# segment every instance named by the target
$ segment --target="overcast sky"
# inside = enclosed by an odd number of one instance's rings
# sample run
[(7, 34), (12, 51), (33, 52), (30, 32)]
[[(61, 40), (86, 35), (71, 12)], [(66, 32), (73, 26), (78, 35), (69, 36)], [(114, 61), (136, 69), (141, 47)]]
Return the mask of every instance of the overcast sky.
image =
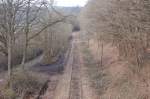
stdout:
[(84, 6), (86, 4), (88, 0), (55, 0), (57, 6)]

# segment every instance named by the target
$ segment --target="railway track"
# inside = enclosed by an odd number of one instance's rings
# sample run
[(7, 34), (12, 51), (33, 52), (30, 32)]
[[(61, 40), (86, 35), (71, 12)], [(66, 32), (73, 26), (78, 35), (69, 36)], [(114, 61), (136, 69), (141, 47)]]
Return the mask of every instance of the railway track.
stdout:
[(80, 61), (78, 50), (77, 47), (78, 49), (78, 43), (76, 39), (76, 36), (75, 36), (72, 42), (71, 52), (70, 53), (69, 58), (68, 60), (63, 74), (60, 78), (59, 82), (55, 91), (54, 98), (55, 99), (83, 99), (82, 90), (81, 74), (80, 71), (81, 66)]
[(80, 69), (81, 71), (80, 66), (80, 62), (79, 57), (77, 51), (77, 49), (75, 49), (73, 55), (74, 55), (73, 58), (72, 71), (70, 84), (69, 99), (83, 99), (83, 98), (82, 95), (83, 97), (82, 92), (82, 85), (81, 78)]

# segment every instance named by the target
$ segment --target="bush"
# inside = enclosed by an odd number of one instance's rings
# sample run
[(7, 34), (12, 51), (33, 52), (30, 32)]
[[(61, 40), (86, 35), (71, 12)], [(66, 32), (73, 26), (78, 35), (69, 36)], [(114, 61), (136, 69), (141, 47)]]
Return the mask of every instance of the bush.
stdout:
[(13, 90), (9, 88), (4, 88), (6, 89), (3, 89), (0, 95), (0, 99), (16, 99), (16, 95), (14, 91)]
[[(39, 91), (44, 84), (45, 81), (47, 80), (45, 76), (44, 78), (42, 75), (31, 72), (23, 72), (23, 73), (19, 71), (17, 71), (14, 75), (13, 73), (12, 80), (12, 88), (10, 88), (8, 87), (8, 83), (6, 83), (4, 87), (2, 89), (1, 93), (4, 98), (1, 99), (15, 99), (17, 99), (14, 97), (22, 97), (24, 94), (29, 93), (33, 95), (39, 94), (38, 93)], [(0, 99), (2, 98), (0, 96)]]

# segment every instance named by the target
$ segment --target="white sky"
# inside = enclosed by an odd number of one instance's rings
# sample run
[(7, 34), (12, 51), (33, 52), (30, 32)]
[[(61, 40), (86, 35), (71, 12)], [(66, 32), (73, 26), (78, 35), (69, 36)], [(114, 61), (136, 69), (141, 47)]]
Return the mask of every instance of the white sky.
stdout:
[(87, 2), (89, 0), (55, 0), (56, 4), (56, 5), (61, 6), (70, 6), (68, 7), (73, 6), (84, 6)]

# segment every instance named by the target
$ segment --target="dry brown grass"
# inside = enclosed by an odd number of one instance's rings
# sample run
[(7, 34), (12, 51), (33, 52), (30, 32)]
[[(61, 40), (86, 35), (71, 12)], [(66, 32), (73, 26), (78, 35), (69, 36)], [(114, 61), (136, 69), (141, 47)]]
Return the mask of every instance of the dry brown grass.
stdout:
[(86, 44), (84, 45), (83, 46), (83, 54), (84, 64), (86, 68), (86, 72), (88, 76), (89, 80), (90, 78), (91, 88), (92, 86), (95, 90), (97, 94), (102, 95), (107, 89), (110, 82), (107, 74), (105, 74), (107, 73), (101, 70), (102, 68), (98, 66), (97, 62), (94, 58), (90, 50)]
[(41, 74), (33, 72), (22, 72), (19, 70), (18, 72), (18, 70), (13, 74), (12, 78), (11, 87), (12, 85), (11, 89), (9, 86), (8, 88), (8, 82), (10, 81), (5, 81), (3, 85), (3, 87), (1, 87), (0, 91), (0, 95), (1, 95), (0, 99), (15, 99), (19, 97), (22, 97), (24, 94), (29, 93), (33, 96), (38, 94), (39, 91), (48, 78), (46, 75)]
[[(110, 44), (108, 44), (106, 43), (104, 47), (104, 66), (101, 70), (101, 68), (96, 66), (96, 62), (92, 62), (92, 63), (89, 61), (93, 61), (94, 58), (97, 60), (95, 61), (99, 60), (99, 57), (97, 57), (97, 49), (96, 45), (97, 45), (96, 41), (91, 40), (90, 43), (90, 49), (85, 51), (88, 64), (87, 62), (86, 64), (89, 69), (87, 69), (90, 74), (93, 83), (92, 84), (95, 89), (99, 92), (100, 99), (149, 99), (150, 96), (149, 95), (150, 89), (149, 85), (150, 81), (149, 64), (147, 61), (147, 65), (143, 66), (143, 67), (140, 71), (136, 72), (135, 73), (136, 69), (131, 67), (137, 67), (135, 66), (131, 66), (133, 65), (126, 61), (125, 60), (119, 59), (118, 50)], [(92, 53), (88, 54), (86, 54), (90, 52)]]

